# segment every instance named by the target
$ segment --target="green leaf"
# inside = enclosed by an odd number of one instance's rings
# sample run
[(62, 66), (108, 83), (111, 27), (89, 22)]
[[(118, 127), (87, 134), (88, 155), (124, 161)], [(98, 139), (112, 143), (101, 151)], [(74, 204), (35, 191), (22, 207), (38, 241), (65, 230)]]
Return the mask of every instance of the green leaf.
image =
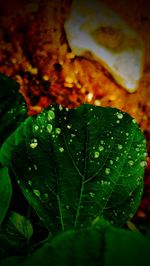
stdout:
[(0, 169), (0, 225), (1, 225), (4, 219), (8, 209), (10, 202), (12, 194), (12, 187), (10, 179), (8, 172), (8, 168), (6, 167)]
[[(75, 230), (70, 230), (60, 234), (57, 236), (50, 242), (44, 245), (32, 254), (28, 255), (24, 260), (25, 261), (16, 265), (23, 266), (37, 265), (50, 266), (48, 265), (55, 266), (73, 266), (97, 266), (101, 265), (106, 266), (136, 266), (149, 265), (150, 239), (143, 236), (139, 233), (135, 233), (128, 231), (124, 229), (118, 229), (111, 226), (103, 220), (99, 220), (94, 226), (83, 229)], [(2, 263), (3, 266), (7, 264)]]
[(135, 213), (140, 201), (143, 188), (143, 177), (145, 162), (146, 145), (144, 137), (140, 129), (133, 119), (127, 114), (113, 108), (106, 108), (89, 105), (84, 105), (70, 110), (57, 106), (51, 106), (40, 114), (36, 116), (28, 118), (4, 144), (0, 152), (0, 160), (3, 165), (9, 165), (15, 173), (20, 187), (31, 205), (35, 209), (39, 216), (44, 222), (47, 228), (55, 234), (58, 230), (66, 230), (70, 228), (78, 228), (90, 225), (94, 219), (98, 216), (104, 217), (116, 225), (121, 225), (127, 221), (129, 217)]
[(0, 130), (0, 146), (11, 133), (19, 126), (22, 121), (24, 121), (27, 115), (27, 110), (25, 102), (23, 97), (19, 92), (19, 84), (10, 78), (7, 77), (1, 73), (0, 74), (0, 125), (1, 123)]
[(21, 215), (17, 213), (13, 212), (8, 212), (7, 217), (2, 225), (0, 229), (0, 261), (10, 256), (17, 255), (22, 255), (26, 254), (29, 249), (29, 240), (32, 235), (33, 231), (31, 223), (24, 217)]
[(25, 239), (29, 240), (31, 237), (33, 233), (33, 229), (32, 225), (28, 219), (27, 219), (23, 216), (15, 212), (12, 212), (9, 218), (10, 221), (18, 232), (23, 236), (24, 236)]
[(16, 265), (20, 266), (22, 261), (23, 261), (24, 258), (21, 256), (11, 256), (3, 260), (1, 264), (0, 265), (3, 266), (18, 266)]

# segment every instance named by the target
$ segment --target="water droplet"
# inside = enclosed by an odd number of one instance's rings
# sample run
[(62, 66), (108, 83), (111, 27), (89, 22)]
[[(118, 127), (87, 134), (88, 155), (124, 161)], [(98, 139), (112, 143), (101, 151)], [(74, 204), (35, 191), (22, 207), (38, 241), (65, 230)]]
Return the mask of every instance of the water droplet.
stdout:
[(134, 162), (131, 160), (129, 160), (128, 163), (131, 167), (132, 166), (134, 165)]
[(117, 120), (116, 123), (119, 124), (120, 122), (120, 120)]
[(110, 164), (112, 165), (113, 164), (113, 160), (110, 160)]
[(95, 159), (96, 158), (99, 158), (99, 152), (97, 150), (94, 154)]
[(69, 124), (67, 126), (68, 129), (71, 129), (72, 126)]
[(110, 174), (110, 168), (106, 168), (105, 171), (106, 174)]
[(126, 132), (126, 136), (129, 136), (129, 134), (130, 133)]
[(35, 125), (34, 128), (36, 131), (40, 128), (39, 127), (38, 125)]
[(54, 119), (55, 117), (55, 113), (51, 110), (49, 110), (47, 116), (48, 121), (50, 121)]
[(63, 109), (62, 105), (60, 103), (59, 108), (59, 110), (62, 111)]
[(28, 180), (28, 183), (31, 187), (32, 185), (32, 181), (30, 180)]
[(33, 193), (38, 197), (40, 197), (40, 191), (36, 189), (33, 189)]
[(53, 128), (51, 124), (47, 124), (47, 129), (48, 133), (51, 133)]
[(104, 144), (104, 140), (101, 140), (100, 143), (103, 144)]
[(137, 148), (134, 150), (138, 151), (141, 149)]
[(123, 118), (123, 114), (121, 113), (117, 113), (117, 115), (118, 119), (122, 119)]
[(28, 167), (28, 170), (31, 171), (31, 167)]
[(95, 195), (93, 192), (91, 192), (89, 193), (92, 198), (96, 196)]
[(136, 121), (135, 118), (134, 120), (133, 118), (132, 121), (135, 125)]
[(30, 147), (33, 149), (37, 147), (38, 145), (37, 139), (33, 139), (30, 144)]
[(147, 151), (146, 153), (145, 151), (143, 154), (144, 157), (147, 157), (148, 155)]
[(145, 167), (147, 164), (147, 162), (145, 161), (141, 161), (140, 164), (141, 167)]
[(121, 144), (118, 144), (118, 148), (120, 151), (123, 147)]
[(56, 128), (55, 132), (56, 130), (56, 134), (60, 134), (61, 133), (61, 129), (60, 128)]
[(103, 151), (104, 149), (104, 147), (103, 146), (99, 146), (99, 151)]
[(64, 148), (62, 147), (60, 147), (59, 150), (60, 152), (64, 152)]
[(37, 165), (34, 164), (33, 166), (36, 171), (38, 169)]

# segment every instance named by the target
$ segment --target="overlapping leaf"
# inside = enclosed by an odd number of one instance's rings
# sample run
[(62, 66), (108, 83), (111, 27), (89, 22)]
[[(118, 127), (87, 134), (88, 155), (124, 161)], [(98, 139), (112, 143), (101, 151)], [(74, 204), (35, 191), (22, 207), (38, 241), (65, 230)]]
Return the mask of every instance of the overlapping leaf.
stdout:
[(130, 232), (126, 230), (114, 228), (101, 219), (98, 223), (93, 226), (87, 228), (76, 230), (70, 230), (56, 236), (53, 240), (48, 242), (32, 254), (31, 253), (26, 257), (11, 257), (3, 261), (1, 265), (3, 266), (10, 265), (26, 266), (35, 266), (39, 265), (48, 266), (60, 266), (58, 265), (67, 266), (92, 266), (97, 266), (101, 265), (106, 266), (136, 266), (149, 265), (150, 239), (147, 238), (137, 233)]
[(0, 146), (9, 135), (18, 127), (21, 122), (25, 120), (27, 112), (27, 108), (26, 107), (25, 102), (22, 96), (19, 92), (19, 84), (13, 80), (0, 73)]
[(11, 181), (8, 172), (8, 168), (6, 167), (2, 167), (4, 168), (0, 168), (0, 225), (1, 225), (4, 219), (8, 209), (10, 202), (12, 194), (12, 190)]
[(46, 110), (37, 116), (31, 117), (26, 120), (6, 142), (2, 147), (0, 154), (0, 160), (3, 165), (11, 165), (20, 186), (25, 196), (48, 228), (54, 233), (60, 230), (66, 230), (70, 228), (79, 228), (83, 226), (87, 226), (98, 216), (104, 217), (116, 225), (120, 225), (126, 222), (128, 218), (134, 214), (140, 201), (143, 187), (143, 177), (145, 162), (146, 149), (145, 140), (140, 129), (133, 119), (127, 114), (113, 108), (106, 108), (89, 105), (84, 105), (70, 110), (59, 106), (51, 106)]

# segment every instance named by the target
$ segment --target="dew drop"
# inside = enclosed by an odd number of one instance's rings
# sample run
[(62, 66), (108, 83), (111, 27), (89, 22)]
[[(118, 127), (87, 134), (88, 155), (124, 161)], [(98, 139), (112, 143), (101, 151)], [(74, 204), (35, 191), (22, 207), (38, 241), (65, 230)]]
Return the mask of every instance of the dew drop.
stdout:
[(32, 185), (32, 181), (30, 180), (28, 180), (28, 183), (31, 187)]
[(140, 149), (138, 148), (134, 149), (137, 151), (140, 151)]
[(94, 158), (99, 158), (99, 152), (97, 150), (94, 154)]
[(106, 168), (105, 171), (105, 172), (107, 175), (110, 174), (110, 168)]
[(38, 169), (37, 165), (34, 164), (33, 166), (36, 171)]
[(146, 161), (141, 161), (140, 164), (141, 167), (145, 167), (147, 165)]
[(30, 144), (30, 147), (33, 149), (37, 147), (38, 145), (37, 139), (33, 139)]
[(118, 144), (118, 148), (120, 151), (123, 147), (121, 144)]
[(61, 153), (64, 152), (64, 148), (62, 147), (60, 147), (59, 150)]
[(34, 128), (36, 131), (40, 128), (39, 127), (38, 125), (35, 125)]
[(103, 146), (99, 146), (99, 151), (103, 151), (104, 149), (104, 147)]
[(148, 155), (147, 151), (146, 153), (145, 151), (143, 154), (144, 157), (147, 157)]
[(53, 128), (51, 124), (47, 124), (47, 129), (48, 133), (51, 133)]
[(93, 192), (91, 192), (89, 193), (92, 198), (96, 196), (95, 195)]
[(123, 114), (121, 113), (117, 113), (117, 115), (118, 119), (122, 119), (123, 118)]
[(38, 197), (40, 197), (40, 191), (36, 189), (33, 189), (33, 193)]
[(117, 120), (116, 123), (119, 124), (120, 122), (120, 120)]
[(63, 109), (62, 105), (60, 103), (59, 108), (59, 110), (62, 111)]
[(67, 126), (68, 129), (71, 129), (72, 126), (69, 124)]
[(55, 117), (55, 113), (51, 110), (49, 110), (47, 116), (48, 121), (50, 121), (54, 119)]
[(129, 160), (128, 163), (131, 167), (132, 166), (134, 165), (134, 162), (131, 160)]
[(56, 128), (55, 132), (56, 130), (56, 134), (60, 134), (61, 133), (61, 129), (60, 128)]
[(110, 164), (112, 165), (113, 164), (113, 160), (110, 160)]
[(132, 121), (135, 125), (136, 124), (136, 120), (134, 119), (132, 119)]

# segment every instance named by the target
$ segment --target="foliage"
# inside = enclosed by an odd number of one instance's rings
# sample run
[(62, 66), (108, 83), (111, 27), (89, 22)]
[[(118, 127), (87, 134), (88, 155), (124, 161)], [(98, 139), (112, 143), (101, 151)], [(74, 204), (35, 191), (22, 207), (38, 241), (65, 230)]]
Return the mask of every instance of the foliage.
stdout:
[(13, 80), (0, 73), (0, 125), (1, 123), (0, 130), (0, 146), (5, 140), (19, 125), (22, 121), (24, 121), (27, 115), (27, 108), (23, 97), (19, 92), (19, 84)]
[(60, 266), (58, 265), (67, 266), (75, 265), (82, 266), (96, 266), (100, 265), (111, 266), (127, 266), (125, 265), (133, 266), (137, 266), (146, 265), (149, 257), (149, 253), (150, 239), (147, 238), (139, 234), (130, 232), (126, 230), (117, 228), (110, 226), (107, 222), (100, 218), (94, 225), (83, 229), (73, 230), (69, 230), (56, 236), (53, 240), (48, 242), (36, 251), (25, 258), (23, 257), (11, 257), (3, 261), (2, 266), (13, 265), (15, 259), (15, 265), (22, 266), (31, 266), (38, 265), (49, 266), (47, 265), (56, 266)]
[[(0, 167), (0, 221), (1, 225), (0, 232), (0, 259), (1, 265), (19, 265), (23, 266), (32, 265), (96, 265), (102, 264), (107, 266), (118, 265), (143, 265), (148, 258), (150, 240), (139, 233), (133, 233), (115, 227), (124, 225), (135, 213), (140, 202), (143, 189), (143, 180), (146, 152), (146, 141), (137, 123), (126, 113), (114, 108), (104, 108), (85, 104), (73, 109), (64, 108), (58, 105), (51, 105), (39, 115), (26, 118), (26, 109), (22, 108), (24, 104), (15, 83), (1, 75), (0, 84), (5, 89), (0, 96), (0, 102), (2, 113), (2, 118), (1, 122), (5, 121), (1, 129)], [(19, 193), (18, 204), (27, 202), (29, 210), (27, 214), (23, 204), (21, 214), (12, 208), (12, 203), (18, 189)], [(39, 234), (42, 227), (47, 233), (47, 238), (43, 237), (38, 244), (35, 235)], [(14, 119), (10, 116), (10, 104), (16, 114)], [(9, 96), (12, 88), (13, 101), (9, 101)], [(9, 132), (5, 134), (8, 128)]]

